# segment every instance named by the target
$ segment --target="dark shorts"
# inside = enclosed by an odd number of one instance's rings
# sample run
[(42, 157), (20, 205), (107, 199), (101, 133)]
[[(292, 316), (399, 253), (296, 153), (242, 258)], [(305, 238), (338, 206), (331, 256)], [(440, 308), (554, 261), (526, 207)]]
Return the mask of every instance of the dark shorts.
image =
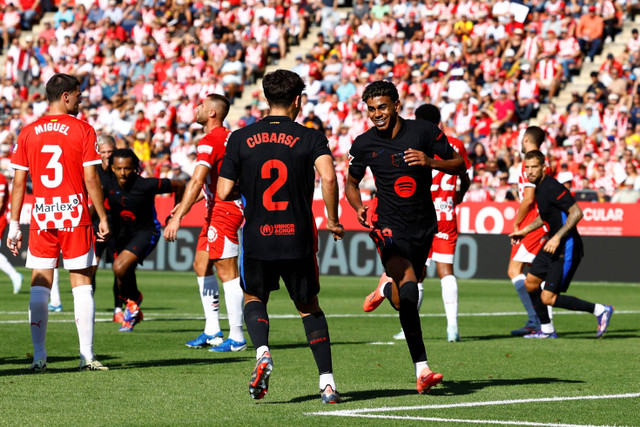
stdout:
[(529, 273), (546, 281), (544, 289), (557, 294), (566, 292), (583, 256), (583, 249), (581, 243), (573, 244), (576, 242), (572, 239), (568, 239), (564, 246), (559, 248), (555, 254), (550, 254), (541, 249), (533, 261)]
[(370, 236), (376, 245), (383, 266), (385, 266), (391, 257), (398, 255), (410, 261), (413, 267), (415, 275), (419, 278), (422, 274), (427, 259), (430, 252), (433, 239), (433, 235), (427, 237), (423, 239), (408, 238), (403, 236), (394, 236), (394, 232), (388, 228), (383, 229), (375, 229), (370, 232)]
[(159, 242), (160, 232), (154, 229), (155, 230), (142, 230), (134, 232), (131, 236), (119, 236), (115, 242), (115, 252), (120, 253), (125, 250), (130, 251), (138, 257), (138, 264), (142, 265), (143, 262), (146, 258), (155, 248)]
[(319, 292), (320, 286), (317, 260), (315, 255), (307, 258), (286, 260), (260, 260), (244, 257), (240, 265), (240, 271), (243, 289), (246, 293), (257, 297), (266, 303), (270, 292), (280, 289), (280, 278), (282, 278), (292, 300), (297, 303), (308, 304)]
[[(106, 257), (105, 259), (106, 263), (112, 263), (114, 260), (113, 254), (114, 256), (115, 239), (112, 237), (103, 242), (95, 241), (95, 254), (98, 259), (103, 259), (103, 254), (106, 249)], [(99, 231), (99, 223), (94, 222), (92, 227), (96, 236)]]

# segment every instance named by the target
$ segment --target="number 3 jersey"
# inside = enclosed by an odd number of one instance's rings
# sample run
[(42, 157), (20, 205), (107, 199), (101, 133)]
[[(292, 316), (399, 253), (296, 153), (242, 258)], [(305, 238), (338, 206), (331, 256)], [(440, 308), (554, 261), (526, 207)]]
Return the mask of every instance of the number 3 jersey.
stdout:
[[(450, 236), (454, 237), (457, 236), (457, 221), (455, 209), (456, 201), (457, 176), (448, 174), (432, 168), (432, 181), (431, 190), (438, 226), (438, 235), (444, 238)], [(457, 138), (452, 137), (448, 137), (449, 145), (464, 158), (465, 166), (469, 170), (470, 164), (463, 142)], [(439, 160), (439, 155), (434, 157)]]
[(219, 176), (235, 181), (239, 180), (240, 191), (243, 197), (245, 220), (243, 231), (243, 252), (246, 257), (262, 260), (295, 259), (311, 256), (317, 252), (317, 233), (312, 210), (312, 205), (315, 177), (314, 162), (322, 155), (331, 155), (326, 137), (320, 132), (305, 127), (284, 116), (269, 116), (256, 123), (235, 131), (230, 135)]
[(11, 158), (11, 168), (28, 171), (31, 176), (35, 200), (32, 209), (31, 229), (60, 229), (91, 225), (91, 219), (89, 215), (87, 191), (84, 180), (84, 167), (101, 164), (101, 159), (98, 150), (95, 131), (89, 124), (69, 115), (48, 115), (26, 126), (21, 130)]

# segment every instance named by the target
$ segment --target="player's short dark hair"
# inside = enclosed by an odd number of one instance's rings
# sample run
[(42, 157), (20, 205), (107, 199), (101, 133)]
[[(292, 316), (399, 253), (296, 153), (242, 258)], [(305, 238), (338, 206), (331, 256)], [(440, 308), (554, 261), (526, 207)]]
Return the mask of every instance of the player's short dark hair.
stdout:
[(420, 120), (427, 121), (436, 125), (439, 125), (441, 121), (441, 114), (438, 107), (432, 104), (424, 104), (420, 106), (415, 110), (415, 116), (416, 120)]
[(287, 107), (292, 104), (296, 97), (300, 96), (305, 88), (305, 84), (301, 77), (296, 73), (288, 70), (279, 69), (265, 75), (262, 82), (263, 90), (266, 98), (271, 106)]
[(140, 161), (134, 151), (129, 148), (123, 149), (116, 149), (113, 153), (109, 160), (109, 166), (112, 166), (115, 158), (124, 158), (124, 159), (128, 158), (132, 159), (132, 162), (135, 170), (139, 173), (140, 171)]
[(226, 96), (214, 93), (210, 93), (206, 97), (208, 100), (214, 103), (222, 106), (222, 110), (220, 112), (221, 116), (221, 120), (224, 120), (228, 113), (230, 108), (230, 101)]
[(534, 150), (527, 152), (524, 158), (525, 162), (527, 160), (536, 159), (540, 165), (544, 165), (545, 161), (545, 157), (543, 153), (539, 150)]
[(46, 94), (47, 100), (51, 103), (60, 100), (64, 92), (71, 92), (80, 87), (80, 82), (76, 77), (62, 73), (57, 73), (50, 78), (46, 85)]
[(546, 136), (546, 132), (541, 128), (537, 126), (529, 126), (526, 131), (524, 135), (528, 136), (536, 145), (538, 148), (541, 147), (545, 140)]
[(394, 102), (399, 101), (399, 95), (396, 87), (393, 83), (383, 80), (379, 80), (371, 83), (364, 89), (362, 96), (362, 100), (366, 102), (370, 99), (376, 97), (388, 97)]

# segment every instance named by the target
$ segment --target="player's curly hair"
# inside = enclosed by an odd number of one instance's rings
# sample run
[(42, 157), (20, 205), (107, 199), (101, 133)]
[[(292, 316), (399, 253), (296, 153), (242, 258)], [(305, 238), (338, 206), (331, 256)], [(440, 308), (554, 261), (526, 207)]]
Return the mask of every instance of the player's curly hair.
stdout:
[(62, 73), (57, 73), (50, 78), (46, 84), (45, 89), (47, 100), (51, 103), (60, 100), (64, 92), (71, 92), (80, 87), (80, 82), (76, 77)]
[(388, 97), (394, 102), (399, 101), (399, 94), (394, 84), (388, 81), (382, 80), (371, 82), (364, 90), (362, 95), (362, 99), (365, 103), (370, 99), (376, 97)]
[(291, 105), (297, 96), (300, 96), (305, 88), (305, 84), (301, 77), (296, 73), (288, 70), (279, 69), (265, 75), (262, 82), (263, 89), (265, 96), (268, 101), (270, 106), (287, 107)]
[(114, 160), (116, 158), (128, 158), (132, 159), (132, 162), (137, 174), (141, 173), (140, 161), (134, 151), (128, 148), (123, 149), (116, 149), (112, 155), (109, 159), (109, 167), (113, 166)]
[(415, 116), (416, 120), (420, 120), (427, 121), (435, 125), (439, 125), (441, 121), (441, 115), (440, 111), (436, 105), (430, 104), (424, 104), (420, 106), (415, 110)]

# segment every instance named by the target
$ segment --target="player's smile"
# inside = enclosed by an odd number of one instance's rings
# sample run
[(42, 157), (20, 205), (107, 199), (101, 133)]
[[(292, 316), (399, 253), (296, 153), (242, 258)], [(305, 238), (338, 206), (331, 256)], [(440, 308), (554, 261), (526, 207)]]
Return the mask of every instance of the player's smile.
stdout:
[(377, 96), (379, 97), (374, 97), (367, 100), (367, 112), (369, 118), (379, 131), (386, 131), (392, 129), (397, 119), (399, 102), (393, 102), (388, 96)]

